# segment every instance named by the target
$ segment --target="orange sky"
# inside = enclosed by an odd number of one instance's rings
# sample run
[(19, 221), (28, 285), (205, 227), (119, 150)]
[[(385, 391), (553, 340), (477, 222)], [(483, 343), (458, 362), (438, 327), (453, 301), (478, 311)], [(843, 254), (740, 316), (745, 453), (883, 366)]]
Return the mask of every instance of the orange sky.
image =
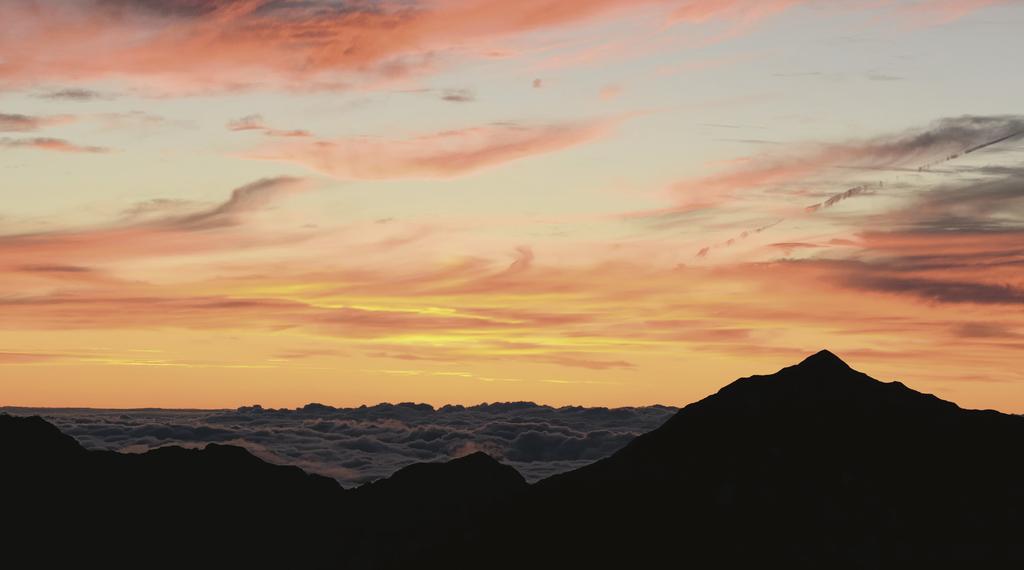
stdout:
[(563, 2), (438, 0), (354, 7), (330, 0), (291, 5), (258, 0), (82, 1), (41, 11), (37, 2), (13, 0), (0, 7), (0, 193), (0, 405), (126, 407), (298, 406), (312, 401), (341, 405), (397, 401), (467, 404), (513, 400), (586, 405), (685, 404), (740, 376), (773, 371), (826, 347), (858, 369), (970, 406), (1024, 413), (1024, 316), (1024, 182), (1020, 75), (1002, 54), (1020, 51), (1024, 6), (996, 1), (821, 2), (720, 0)]

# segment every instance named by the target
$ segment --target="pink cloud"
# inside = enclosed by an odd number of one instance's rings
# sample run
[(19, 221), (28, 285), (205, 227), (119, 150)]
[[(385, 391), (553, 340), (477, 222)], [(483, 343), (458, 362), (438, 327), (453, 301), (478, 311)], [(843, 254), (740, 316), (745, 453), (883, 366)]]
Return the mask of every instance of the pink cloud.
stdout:
[[(811, 183), (836, 169), (865, 171), (895, 169), (922, 169), (954, 159), (973, 150), (1024, 132), (1024, 118), (1013, 116), (963, 116), (939, 120), (925, 128), (863, 140), (800, 146), (788, 153), (768, 154), (740, 161), (739, 166), (723, 172), (679, 181), (670, 190), (678, 205), (656, 211), (636, 214), (630, 216), (654, 216), (713, 207), (728, 203), (742, 192), (771, 187), (779, 188), (796, 183)], [(866, 192), (868, 188), (859, 191), (848, 189), (819, 204), (809, 206), (808, 210), (814, 211)]]
[(354, 76), (395, 77), (431, 69), (440, 57), (486, 52), (485, 47), (498, 39), (609, 16), (641, 6), (678, 7), (674, 20), (701, 21), (711, 18), (734, 22), (737, 29), (744, 29), (793, 3), (784, 1), (750, 2), (731, 0), (651, 0), (519, 0), (426, 0), (413, 4), (393, 0), (335, 10), (317, 3), (279, 3), (261, 0), (197, 3), (170, 0), (159, 8), (152, 2), (105, 2), (94, 0), (49, 5), (44, 12), (31, 0), (7, 0), (0, 5), (0, 21), (18, 22), (17, 33), (0, 34), (0, 53), (5, 53), (5, 63), (0, 70), (0, 84), (36, 84), (49, 81), (80, 82), (108, 78), (132, 78), (156, 89), (242, 89), (256, 84), (329, 88), (349, 85)]
[(1008, 4), (1010, 0), (930, 0), (915, 2), (907, 6), (901, 6), (899, 10), (900, 15), (911, 25), (919, 25), (930, 26), (946, 24), (960, 19), (980, 10), (995, 6)]
[(308, 131), (295, 129), (290, 130), (278, 129), (269, 126), (261, 115), (249, 115), (238, 119), (229, 121), (226, 126), (228, 130), (236, 132), (255, 131), (271, 137), (308, 137), (313, 136)]
[(76, 117), (68, 115), (35, 116), (19, 114), (0, 113), (0, 132), (30, 132), (53, 126), (71, 123), (77, 121)]
[[(244, 222), (247, 217), (289, 194), (300, 191), (307, 186), (302, 179), (281, 177), (260, 180), (235, 189), (227, 200), (212, 207), (182, 211), (180, 204), (174, 201), (160, 201), (148, 203), (140, 218), (132, 217), (113, 224), (76, 230), (63, 230), (33, 233), (0, 235), (0, 271), (24, 272), (26, 267), (78, 267), (82, 264), (101, 263), (134, 258), (171, 256), (261, 246), (281, 240), (282, 236), (254, 236), (230, 231)], [(62, 276), (76, 271), (34, 273)], [(87, 272), (79, 272), (83, 276), (92, 276)]]
[(110, 152), (108, 148), (97, 146), (85, 146), (75, 144), (63, 139), (47, 137), (39, 137), (19, 139), (9, 138), (0, 138), (0, 148), (17, 149), (23, 148), (66, 153), (75, 153), (98, 154)]
[(427, 134), (405, 139), (354, 138), (337, 140), (283, 140), (266, 145), (246, 154), (248, 158), (297, 163), (337, 178), (371, 180), (413, 178), (453, 178), (521, 159), (567, 149), (601, 138), (610, 132), (621, 119), (605, 119), (584, 122), (535, 125), (499, 123)]
[(808, 0), (722, 0), (717, 2), (688, 1), (671, 13), (669, 20), (673, 23), (686, 23), (695, 24), (719, 21), (728, 22), (728, 27), (724, 34), (730, 36), (738, 35), (747, 31), (762, 21), (785, 11), (795, 6), (808, 3)]

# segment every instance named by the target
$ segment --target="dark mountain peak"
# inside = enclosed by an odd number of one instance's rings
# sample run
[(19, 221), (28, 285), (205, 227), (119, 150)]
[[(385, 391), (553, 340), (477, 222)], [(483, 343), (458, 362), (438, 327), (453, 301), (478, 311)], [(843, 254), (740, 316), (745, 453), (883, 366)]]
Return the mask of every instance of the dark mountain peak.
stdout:
[[(851, 367), (831, 351), (822, 350), (807, 357), (798, 363), (784, 368), (773, 374), (766, 376), (754, 376), (753, 379), (770, 379), (774, 385), (771, 389), (766, 386), (762, 389), (791, 390), (801, 392), (808, 397), (812, 397), (837, 391), (844, 392), (851, 390), (872, 390), (878, 385), (886, 384)], [(733, 384), (749, 382), (747, 378)], [(776, 386), (783, 383), (784, 388)]]
[(484, 452), (475, 452), (446, 462), (428, 463), (416, 463), (400, 469), (390, 477), (374, 484), (381, 485), (405, 485), (412, 484), (425, 487), (434, 486), (444, 487), (469, 485), (473, 486), (484, 485), (489, 487), (512, 488), (525, 485), (525, 480), (513, 467), (503, 464)]
[(897, 381), (887, 382), (876, 379), (851, 367), (831, 351), (821, 350), (798, 363), (784, 368), (773, 374), (742, 378), (724, 387), (716, 394), (690, 406), (710, 408), (728, 418), (733, 413), (749, 413), (790, 414), (799, 409), (801, 414), (810, 414), (814, 416), (841, 416), (848, 413), (875, 415), (884, 412), (908, 418), (925, 410), (946, 412), (959, 407), (929, 394), (916, 391)]
[(488, 454), (482, 451), (478, 451), (453, 459), (448, 463), (457, 464), (463, 464), (487, 466), (500, 465), (502, 464)]
[(852, 370), (846, 363), (836, 355), (827, 349), (824, 349), (806, 358), (795, 366), (800, 369), (809, 369), (817, 371), (836, 371), (838, 372)]
[(509, 501), (525, 492), (528, 486), (522, 475), (512, 467), (501, 463), (485, 453), (477, 452), (445, 462), (417, 463), (404, 467), (389, 477), (366, 484), (353, 490), (351, 508), (362, 510), (380, 525), (387, 526), (394, 524), (395, 516), (400, 516), (409, 524), (424, 520), (439, 513), (447, 513), (446, 517), (454, 520), (469, 516), (493, 505)]
[(675, 461), (681, 445), (741, 447), (752, 441), (761, 441), (771, 433), (778, 440), (806, 441), (813, 434), (843, 434), (851, 440), (870, 432), (918, 430), (923, 426), (938, 424), (948, 425), (951, 415), (961, 410), (954, 404), (909, 388), (901, 383), (880, 381), (852, 368), (832, 352), (823, 350), (770, 375), (755, 375), (736, 380), (704, 399), (684, 407), (659, 428), (637, 438), (614, 456), (590, 466), (594, 471), (628, 464), (631, 470), (637, 462), (656, 464), (665, 460)]
[(365, 500), (381, 501), (380, 497), (387, 497), (389, 501), (398, 499), (401, 503), (437, 506), (434, 503), (463, 503), (483, 500), (487, 501), (525, 489), (527, 484), (521, 474), (512, 467), (501, 463), (484, 452), (476, 452), (447, 462), (417, 463), (402, 468), (389, 477), (372, 482), (355, 489), (355, 497)]
[(843, 399), (855, 394), (868, 398), (876, 398), (887, 384), (854, 369), (829, 350), (822, 350), (807, 357), (798, 363), (781, 369), (774, 374), (745, 377), (728, 384), (715, 395), (705, 400), (717, 400), (754, 399), (761, 401), (785, 400), (790, 401), (830, 401), (841, 404)]

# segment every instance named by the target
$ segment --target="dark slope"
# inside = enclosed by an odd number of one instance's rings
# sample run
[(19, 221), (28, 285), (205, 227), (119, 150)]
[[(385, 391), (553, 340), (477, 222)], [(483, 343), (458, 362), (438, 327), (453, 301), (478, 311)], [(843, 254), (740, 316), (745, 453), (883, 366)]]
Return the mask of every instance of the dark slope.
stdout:
[[(852, 369), (825, 350), (775, 374), (741, 379), (680, 411), (662, 427), (639, 438), (607, 460), (537, 483), (528, 502), (512, 518), (499, 541), (532, 545), (531, 551), (548, 553), (540, 559), (525, 553), (504, 558), (504, 567), (647, 567), (663, 560), (715, 566), (763, 565), (816, 568), (861, 568), (896, 567), (905, 562), (990, 566), (1024, 562), (1024, 419), (991, 411), (968, 411), (930, 395), (918, 393), (897, 382), (882, 383)], [(481, 545), (477, 554), (499, 547), (492, 543)]]
[(490, 514), (510, 511), (527, 490), (527, 482), (514, 468), (500, 463), (484, 453), (478, 452), (444, 463), (419, 463), (403, 468), (388, 478), (364, 485), (350, 492), (349, 508), (362, 514), (358, 519), (347, 519), (343, 525), (345, 535), (352, 539), (352, 554), (348, 559), (354, 567), (418, 568), (424, 557), (448, 557), (447, 553), (434, 551), (438, 544), (453, 545), (477, 542), (495, 526), (481, 522), (489, 520)]
[(523, 477), (514, 468), (500, 463), (482, 451), (443, 463), (419, 463), (402, 468), (391, 476), (362, 486), (353, 491), (354, 496), (369, 502), (395, 500), (413, 503), (423, 508), (444, 508), (452, 505), (449, 497), (460, 496), (470, 500), (474, 503), (489, 500), (495, 492), (510, 493), (522, 491), (527, 486)]
[[(195, 562), (243, 564), (273, 560), (308, 561), (323, 542), (334, 538), (307, 515), (313, 505), (331, 512), (339, 506), (343, 491), (334, 480), (304, 473), (300, 468), (268, 464), (238, 447), (211, 444), (202, 450), (165, 447), (140, 455), (86, 450), (39, 417), (22, 418), (0, 415), (0, 457), (4, 461), (0, 477), (5, 518), (19, 522), (5, 533), (6, 556), (27, 555), (41, 567), (55, 567), (71, 562), (125, 565), (134, 559), (139, 565)], [(288, 543), (290, 552), (277, 547)]]
[(83, 566), (148, 567), (375, 567), (409, 559), (421, 544), (447, 540), (452, 530), (481, 517), (483, 509), (498, 505), (505, 495), (521, 492), (527, 485), (515, 470), (479, 453), (445, 463), (408, 466), (388, 479), (346, 492), (333, 479), (307, 474), (297, 467), (268, 464), (240, 447), (210, 444), (202, 450), (168, 446), (141, 454), (89, 451), (39, 417), (0, 416), (0, 503), (9, 530), (2, 532), (6, 558), (24, 556), (41, 567)]

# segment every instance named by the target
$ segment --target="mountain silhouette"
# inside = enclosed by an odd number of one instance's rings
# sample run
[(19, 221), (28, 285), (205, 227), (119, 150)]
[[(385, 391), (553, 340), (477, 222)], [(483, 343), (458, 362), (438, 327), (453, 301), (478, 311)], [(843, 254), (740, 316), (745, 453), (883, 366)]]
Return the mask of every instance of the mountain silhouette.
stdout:
[[(683, 559), (700, 566), (744, 567), (767, 564), (812, 568), (879, 568), (914, 564), (949, 565), (1024, 561), (1024, 460), (1015, 450), (1024, 442), (1024, 418), (987, 411), (962, 410), (954, 404), (912, 390), (898, 382), (880, 382), (853, 369), (829, 351), (822, 351), (774, 374), (738, 379), (711, 396), (683, 408), (658, 429), (639, 437), (613, 456), (592, 465), (538, 482), (525, 509), (544, 514), (528, 525), (524, 516), (503, 529), (504, 535), (551, 554), (544, 563), (551, 567), (573, 564), (588, 567), (649, 567), (664, 560)], [(505, 567), (523, 567), (529, 560), (506, 558)], [(566, 544), (591, 544), (590, 548), (566, 548)]]
[(364, 568), (651, 568), (660, 566), (833, 568), (1018, 567), (1024, 562), (1024, 417), (966, 409), (894, 382), (881, 382), (853, 369), (829, 351), (822, 351), (774, 374), (742, 378), (679, 411), (661, 427), (639, 437), (613, 455), (588, 466), (527, 485), (515, 470), (479, 452), (444, 463), (410, 465), (388, 478), (350, 490), (296, 468), (268, 464), (237, 447), (211, 444), (202, 450), (167, 447), (136, 455), (86, 450), (42, 419), (0, 416), (4, 512), (11, 525), (9, 555), (29, 554), (43, 566), (69, 560), (115, 566), (150, 564)]
[(370, 568), (387, 567), (412, 560), (433, 544), (449, 540), (492, 510), (507, 508), (507, 501), (524, 492), (528, 484), (516, 470), (480, 452), (443, 463), (420, 463), (403, 468), (389, 478), (346, 491), (334, 479), (307, 474), (297, 467), (269, 464), (238, 446), (210, 444), (199, 450), (167, 445), (138, 455), (86, 449), (40, 417), (17, 417), (0, 414), (0, 488), (4, 489), (3, 511), (13, 528), (5, 533), (6, 556), (36, 560), (42, 567), (90, 564), (121, 567), (141, 565)]
[[(350, 492), (351, 498), (345, 505), (350, 513), (360, 513), (357, 524), (344, 524), (345, 534), (350, 537), (348, 565), (357, 568), (402, 568), (415, 567), (425, 558), (450, 558), (449, 554), (436, 549), (438, 544), (460, 545), (466, 543), (481, 530), (478, 525), (493, 513), (508, 512), (527, 490), (527, 482), (514, 468), (500, 463), (485, 453), (478, 452), (443, 463), (418, 463), (401, 469), (389, 477), (359, 487)], [(449, 563), (439, 561), (439, 567), (446, 567)]]

